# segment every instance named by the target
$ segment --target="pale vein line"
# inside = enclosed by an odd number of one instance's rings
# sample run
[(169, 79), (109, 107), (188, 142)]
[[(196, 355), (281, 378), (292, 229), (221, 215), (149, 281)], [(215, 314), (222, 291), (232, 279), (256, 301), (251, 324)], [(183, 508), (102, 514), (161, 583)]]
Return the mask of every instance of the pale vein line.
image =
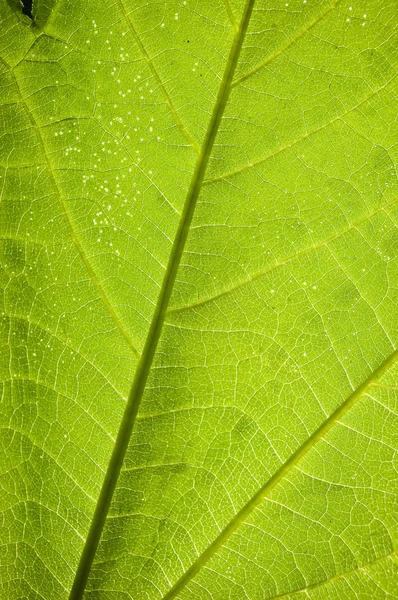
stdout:
[(232, 87), (236, 86), (253, 75), (280, 55), (308, 32), (330, 12), (336, 7), (340, 0), (334, 0), (323, 12), (318, 15), (292, 38), (285, 43), (272, 54), (250, 70), (232, 82)]
[[(61, 581), (55, 571), (53, 571), (54, 565), (50, 568), (38, 551), (38, 548), (36, 544), (33, 545), (27, 541), (27, 536), (24, 537), (23, 544), (28, 546), (32, 553), (31, 555), (39, 559), (46, 570), (63, 589), (67, 590), (65, 583)], [(26, 509), (26, 505), (30, 504), (36, 507), (36, 504), (41, 511), (43, 508), (48, 512), (54, 514), (62, 519), (63, 523), (67, 521), (57, 512), (42, 503), (33, 500), (29, 500), (25, 503), (19, 502), (14, 506), (21, 504)], [(29, 586), (29, 589), (34, 591), (38, 598), (42, 598), (43, 600), (47, 600), (38, 590), (34, 589), (32, 585), (29, 584), (26, 578), (23, 579), (24, 584)], [(66, 562), (60, 550), (52, 545), (52, 548), (63, 561), (65, 563)], [(11, 579), (12, 583), (19, 580), (19, 579)], [(2, 550), (6, 544), (2, 544)], [(2, 577), (1, 583), (3, 583), (4, 577)], [(76, 532), (80, 538), (80, 533)], [(14, 519), (15, 521), (15, 514)]]
[(379, 305), (373, 307), (371, 303), (367, 298), (367, 294), (363, 294), (360, 289), (360, 279), (356, 280), (353, 275), (351, 275), (346, 267), (340, 264), (338, 255), (327, 245), (328, 249), (336, 264), (341, 271), (345, 277), (354, 287), (358, 292), (361, 299), (367, 306), (374, 316), (377, 324), (378, 324), (391, 345), (393, 345), (390, 335), (386, 330), (382, 322), (379, 317), (378, 311)]
[(122, 0), (118, 0), (119, 7), (129, 27), (140, 50), (159, 87), (163, 95), (171, 113), (180, 131), (188, 143), (195, 151), (198, 155), (200, 152), (200, 147), (197, 141), (193, 138), (184, 125), (181, 120), (165, 87), (152, 61), (139, 37), (132, 21), (123, 4)]
[[(123, 394), (113, 383), (106, 374), (102, 372), (100, 368), (92, 362), (92, 360), (83, 354), (80, 348), (76, 348), (69, 343), (69, 341), (61, 336), (58, 331), (54, 332), (46, 327), (38, 321), (33, 319), (31, 316), (23, 315), (9, 311), (7, 316), (11, 319), (25, 321), (29, 326), (33, 326), (38, 328), (53, 338), (61, 342), (62, 346), (68, 348), (82, 359), (85, 363), (90, 365), (105, 381), (115, 392), (119, 398), (121, 398), (124, 403), (127, 399)], [(95, 418), (91, 415), (93, 419)]]
[(320, 441), (324, 439), (326, 435), (347, 412), (354, 407), (361, 398), (372, 386), (395, 362), (398, 358), (398, 350), (394, 350), (390, 356), (355, 390), (290, 457), (244, 506), (226, 526), (217, 537), (185, 572), (171, 589), (164, 595), (162, 600), (170, 600), (176, 597), (179, 593), (197, 574), (217, 552), (220, 548), (225, 547), (228, 540), (239, 527), (246, 522), (256, 508), (266, 499), (269, 494), (296, 466), (307, 453)]
[(379, 384), (375, 384), (375, 387), (382, 389), (391, 390), (398, 390), (398, 385), (392, 385), (394, 384), (388, 385), (390, 384), (385, 384), (377, 383)]
[[(337, 489), (340, 491), (351, 490), (355, 491), (374, 492), (386, 496), (391, 496), (391, 498), (397, 498), (397, 494), (395, 492), (391, 492), (384, 489), (377, 488), (371, 485), (357, 485), (355, 482), (352, 486), (345, 483), (335, 482), (313, 474), (301, 468), (297, 467), (297, 472), (302, 474), (306, 478), (310, 479), (313, 482), (319, 482), (326, 485), (330, 491), (332, 489)], [(332, 444), (329, 444), (332, 450), (341, 453), (339, 448)], [(273, 503), (290, 510), (287, 506), (279, 502), (273, 501)], [(358, 468), (362, 465), (357, 461), (353, 461)], [(384, 443), (374, 439), (368, 438), (377, 443)], [(346, 423), (342, 423), (342, 427), (347, 427)], [(376, 382), (371, 387), (377, 387)], [(368, 394), (368, 398), (372, 398), (372, 395)], [(296, 513), (300, 515), (302, 513)], [(355, 431), (359, 433), (361, 432)]]
[[(135, 160), (126, 146), (124, 142), (124, 137), (121, 139), (119, 139), (115, 136), (95, 117), (89, 117), (89, 120), (93, 120), (98, 126), (101, 129), (108, 135), (116, 142), (121, 145), (131, 160), (131, 164), (141, 172), (141, 173), (149, 183), (150, 185), (154, 187), (159, 194), (176, 214), (181, 218), (181, 213), (171, 202), (157, 185), (153, 179), (145, 172), (136, 160)], [(50, 124), (53, 125), (54, 121)]]
[(231, 24), (235, 31), (237, 31), (238, 27), (235, 17), (230, 4), (229, 1), (230, 0), (224, 0), (224, 4)]
[(356, 567), (350, 570), (336, 575), (326, 580), (321, 581), (317, 583), (309, 585), (303, 588), (298, 589), (271, 597), (269, 600), (278, 600), (282, 598), (286, 598), (291, 597), (296, 594), (310, 590), (316, 589), (329, 584), (337, 581), (355, 573), (361, 571), (365, 571), (373, 566), (386, 560), (387, 559), (395, 557), (396, 553), (396, 550), (393, 551), (387, 554), (377, 558), (369, 563), (362, 565)]
[(202, 185), (208, 185), (215, 182), (224, 181), (251, 168), (255, 167), (300, 143), (300, 142), (309, 138), (338, 121), (357, 109), (393, 82), (396, 76), (394, 76), (384, 84), (375, 90), (354, 106), (318, 127), (308, 132), (294, 140), (280, 147), (273, 151), (246, 164), (221, 174), (205, 180)]
[[(54, 463), (56, 467), (60, 469), (81, 492), (95, 504), (95, 498), (90, 495), (73, 477), (71, 473), (69, 473), (63, 465), (58, 462), (59, 456), (56, 458), (46, 449), (40, 445), (25, 432), (17, 428), (13, 424), (13, 428), (4, 426), (0, 428), (1, 431), (10, 431), (13, 433), (18, 433), (21, 437), (29, 441), (32, 446), (47, 456)], [(13, 467), (5, 472), (10, 472), (18, 467)], [(101, 470), (98, 464), (93, 461), (96, 466)], [(82, 535), (78, 535), (83, 539), (84, 539)], [(23, 460), (21, 457), (21, 463)]]
[(56, 388), (52, 387), (48, 384), (38, 379), (34, 379), (30, 377), (16, 376), (11, 376), (8, 378), (2, 378), (1, 383), (11, 383), (20, 381), (21, 382), (28, 382), (33, 383), (37, 386), (43, 387), (55, 393), (58, 397), (62, 397), (76, 403), (79, 408), (101, 429), (110, 440), (114, 443), (114, 439), (109, 432), (108, 433), (102, 424), (94, 418), (94, 417), (85, 407), (78, 403), (76, 397), (70, 396), (62, 392), (59, 392)]
[(78, 253), (90, 276), (90, 278), (98, 293), (110, 317), (125, 340), (136, 358), (140, 358), (140, 353), (134, 345), (130, 336), (124, 328), (106, 295), (85, 253), (76, 233), (66, 205), (54, 176), (40, 128), (37, 123), (23, 96), (13, 69), (2, 59), (1, 59), (9, 70), (13, 77), (18, 95), (20, 99), (20, 103), (23, 107), (31, 123), (41, 147), (46, 164), (48, 174), (60, 205), (61, 212), (65, 219), (71, 238)]
[(373, 212), (366, 215), (343, 230), (337, 233), (329, 238), (302, 250), (281, 260), (276, 261), (267, 267), (239, 281), (227, 288), (211, 296), (205, 298), (199, 299), (193, 303), (168, 309), (168, 314), (180, 312), (198, 307), (211, 302), (231, 293), (243, 286), (247, 285), (268, 274), (274, 270), (306, 255), (327, 246), (333, 241), (345, 235), (352, 230), (357, 229), (362, 223), (367, 221), (380, 212), (382, 212), (397, 202), (397, 198), (390, 202), (377, 208)]

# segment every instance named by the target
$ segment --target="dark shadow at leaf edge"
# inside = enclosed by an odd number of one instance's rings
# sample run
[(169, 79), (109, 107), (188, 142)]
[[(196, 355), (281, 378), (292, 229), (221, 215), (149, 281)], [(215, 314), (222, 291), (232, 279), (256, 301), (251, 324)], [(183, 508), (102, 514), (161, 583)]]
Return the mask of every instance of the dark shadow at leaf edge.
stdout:
[[(43, 30), (56, 4), (57, 0), (7, 0), (8, 4), (14, 13), (27, 25), (35, 29)], [(25, 16), (29, 18), (30, 22), (25, 18)]]
[(22, 13), (29, 17), (29, 18), (33, 20), (32, 7), (33, 9), (33, 0), (21, 0), (22, 4)]

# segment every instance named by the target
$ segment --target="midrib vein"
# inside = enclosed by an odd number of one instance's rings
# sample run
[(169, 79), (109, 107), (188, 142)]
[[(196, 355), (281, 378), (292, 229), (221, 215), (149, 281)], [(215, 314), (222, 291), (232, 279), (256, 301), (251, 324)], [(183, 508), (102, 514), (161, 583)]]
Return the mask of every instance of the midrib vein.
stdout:
[(29, 120), (38, 140), (45, 161), (44, 165), (46, 169), (60, 207), (61, 212), (67, 225), (71, 239), (90, 277), (90, 279), (110, 317), (132, 352), (135, 358), (139, 358), (140, 354), (127, 331), (125, 329), (113, 308), (99, 281), (91, 264), (86, 255), (77, 235), (66, 205), (53, 173), (54, 169), (51, 166), (43, 136), (40, 128), (23, 96), (16, 76), (12, 67), (2, 59), (1, 60), (8, 69), (14, 81), (20, 104), (23, 108)]
[(348, 397), (319, 427), (289, 458), (244, 506), (226, 526), (219, 535), (202, 553), (180, 578), (172, 588), (163, 596), (162, 600), (173, 600), (179, 593), (197, 574), (209, 561), (221, 547), (223, 547), (232, 535), (250, 516), (253, 512), (266, 498), (270, 493), (292, 470), (300, 461), (314, 446), (317, 442), (323, 439), (328, 432), (369, 390), (372, 386), (394, 363), (398, 358), (398, 350), (394, 350), (390, 355), (363, 383), (352, 392)]
[(204, 177), (208, 162), (231, 89), (231, 84), (253, 8), (255, 0), (246, 0), (240, 24), (235, 35), (202, 147), (199, 153), (170, 255), (160, 291), (143, 351), (137, 367), (131, 389), (101, 490), (71, 590), (69, 600), (80, 600), (83, 596), (92, 565), (124, 459), (136, 417), (162, 330), (170, 297), (172, 293), (177, 272)]

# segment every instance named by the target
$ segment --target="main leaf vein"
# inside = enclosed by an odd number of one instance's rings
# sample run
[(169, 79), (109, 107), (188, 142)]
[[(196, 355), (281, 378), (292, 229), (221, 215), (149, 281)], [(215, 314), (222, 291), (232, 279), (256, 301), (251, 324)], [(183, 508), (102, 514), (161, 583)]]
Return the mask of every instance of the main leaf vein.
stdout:
[(133, 383), (112, 454), (108, 466), (86, 541), (75, 576), (70, 595), (70, 600), (80, 600), (83, 596), (102, 532), (109, 510), (115, 488), (117, 483), (141, 401), (165, 320), (166, 312), (196, 205), (202, 186), (208, 162), (231, 89), (231, 84), (253, 8), (254, 0), (246, 0), (241, 22), (233, 42), (203, 144), (197, 160), (170, 256), (142, 355), (138, 363)]

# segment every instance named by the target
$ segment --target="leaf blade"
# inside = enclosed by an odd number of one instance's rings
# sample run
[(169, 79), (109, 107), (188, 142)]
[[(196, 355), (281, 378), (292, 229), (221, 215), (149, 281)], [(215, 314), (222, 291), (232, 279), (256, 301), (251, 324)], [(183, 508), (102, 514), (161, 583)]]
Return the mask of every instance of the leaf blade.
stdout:
[[(394, 5), (386, 1), (383, 6), (340, 3), (304, 35), (297, 35), (329, 7), (327, 2), (286, 7), (258, 5), (237, 72), (238, 79), (277, 52), (273, 60), (233, 89), (209, 164), (209, 183), (203, 187), (131, 443), (86, 596), (162, 598), (247, 501), (396, 346), (394, 283), (396, 192), (393, 102), (396, 59), (391, 27)], [(73, 246), (41, 159), (6, 74), (1, 89), (7, 143), (1, 181), (4, 221), (6, 337), (4, 372), (6, 440), (11, 440), (5, 521), (11, 536), (8, 597), (41, 597), (39, 579), (46, 597), (66, 597), (118, 427), (133, 368), (131, 354), (103, 307)], [(23, 98), (35, 118), (47, 149), (52, 173), (69, 210), (82, 246), (121, 324), (142, 348), (196, 157), (179, 130), (166, 99), (116, 4), (106, 7), (107, 15), (58, 4), (41, 35), (10, 20), (21, 46), (0, 40), (5, 59), (14, 66)], [(180, 592), (179, 597), (206, 599), (285, 596), (338, 597), (395, 597), (392, 548), (395, 544), (394, 406), (396, 377), (394, 368), (329, 433), (271, 493), (269, 497)], [(153, 66), (184, 126), (201, 142), (234, 28), (232, 16), (242, 9), (233, 1), (219, 5), (156, 4), (128, 9)], [(17, 563), (16, 551), (27, 567), (25, 580), (16, 584)], [(264, 156), (270, 158), (226, 179), (221, 177)]]

